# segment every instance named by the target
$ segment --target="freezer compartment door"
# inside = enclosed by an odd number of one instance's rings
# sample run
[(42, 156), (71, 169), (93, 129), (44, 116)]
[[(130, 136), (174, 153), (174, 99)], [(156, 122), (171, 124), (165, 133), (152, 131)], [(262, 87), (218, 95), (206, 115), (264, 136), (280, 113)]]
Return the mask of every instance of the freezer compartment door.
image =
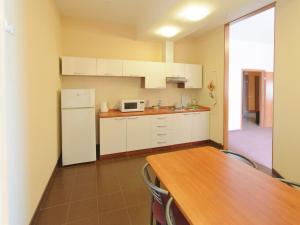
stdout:
[(82, 108), (95, 107), (95, 90), (93, 89), (63, 89), (61, 92), (61, 107), (62, 109), (75, 108)]
[(95, 112), (94, 108), (82, 108), (80, 109), (66, 109), (62, 110), (62, 151), (63, 165), (68, 165), (72, 164), (88, 162), (96, 160), (96, 151), (95, 128)]

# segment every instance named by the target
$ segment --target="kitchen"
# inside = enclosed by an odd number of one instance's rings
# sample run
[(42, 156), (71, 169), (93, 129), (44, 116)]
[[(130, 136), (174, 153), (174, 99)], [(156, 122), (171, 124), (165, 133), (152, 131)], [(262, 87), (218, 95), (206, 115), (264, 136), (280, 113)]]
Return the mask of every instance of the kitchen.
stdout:
[[(277, 97), (274, 113), (273, 169), (285, 178), (299, 182), (299, 151), (294, 150), (300, 145), (297, 133), (299, 126), (298, 114), (299, 78), (298, 74), (299, 30), (295, 28), (299, 19), (300, 1), (269, 0), (197, 1), (211, 3), (211, 11), (203, 10), (199, 13), (188, 20), (177, 14), (183, 9), (189, 1), (151, 0), (59, 0), (53, 1), (25, 0), (0, 0), (0, 64), (0, 118), (1, 122), (0, 155), (1, 174), (0, 191), (0, 223), (6, 225), (72, 225), (76, 224), (115, 225), (134, 225), (149, 224), (150, 214), (150, 194), (140, 172), (148, 164), (161, 179), (192, 224), (202, 224), (204, 219), (208, 223), (253, 224), (285, 224), (285, 218), (293, 224), (299, 224), (299, 195), (296, 190), (257, 170), (228, 157), (220, 151), (207, 147), (201, 152), (190, 148), (196, 145), (215, 145), (219, 148), (226, 144), (224, 131), (226, 114), (226, 53), (228, 45), (226, 41), (226, 24), (266, 6), (276, 7), (275, 80), (274, 92)], [(90, 95), (90, 101), (83, 108), (89, 108), (89, 128), (90, 159), (83, 160), (86, 155), (81, 155), (67, 165), (61, 167), (62, 141), (64, 137), (61, 125), (65, 122), (61, 111), (69, 111), (60, 97), (63, 89), (92, 89), (96, 95)], [(62, 61), (64, 57), (86, 59), (94, 65), (87, 74), (62, 75)], [(167, 82), (168, 75), (190, 80), (186, 65), (202, 66), (193, 88)], [(117, 112), (122, 99), (144, 101), (146, 110), (139, 112)], [(128, 76), (124, 66), (128, 61), (137, 63), (135, 69), (140, 72)], [(84, 133), (77, 126), (76, 116), (68, 116), (80, 135)], [(147, 73), (150, 69), (156, 71), (153, 81), (147, 82)], [(180, 73), (168, 73), (169, 63), (173, 64)], [(105, 72), (111, 62), (117, 72)], [(180, 111), (181, 105), (190, 107), (194, 110)], [(110, 112), (100, 113), (101, 105), (105, 112), (105, 101)], [(167, 51), (166, 39), (173, 47)], [(101, 122), (120, 119), (119, 123)], [(72, 136), (70, 156), (75, 141)], [(96, 145), (100, 147), (96, 161)], [(151, 69), (144, 64), (156, 64)], [(116, 129), (119, 142), (115, 141)], [(73, 133), (72, 125), (67, 133)], [(101, 66), (98, 72), (98, 60)], [(81, 161), (93, 161), (88, 164)]]
[[(87, 79), (91, 76), (104, 79), (114, 77), (118, 77), (123, 80), (133, 78), (140, 80), (140, 87), (134, 87), (149, 89), (149, 93), (156, 89), (160, 89), (160, 96), (155, 105), (151, 106), (149, 99), (143, 100), (118, 100), (116, 104), (109, 108), (107, 102), (101, 102), (100, 110), (96, 109), (90, 114), (96, 113), (96, 121), (99, 117), (99, 128), (97, 128), (98, 144), (100, 144), (100, 159), (119, 156), (117, 153), (126, 153), (130, 154), (134, 151), (152, 149), (162, 147), (173, 146), (188, 143), (195, 146), (209, 141), (209, 108), (198, 105), (197, 100), (186, 94), (194, 94), (198, 89), (202, 88), (202, 65), (193, 64), (173, 63), (173, 42), (166, 42), (165, 53), (167, 63), (145, 61), (105, 59), (70, 57), (62, 57), (61, 61), (62, 75), (67, 76), (81, 77), (81, 79)], [(86, 98), (88, 102), (95, 101), (95, 91), (97, 96), (97, 90), (62, 89), (62, 107), (63, 111), (62, 118), (62, 125), (63, 165), (68, 165), (74, 163), (81, 163), (96, 160), (95, 156), (85, 159), (84, 154), (92, 156), (88, 149), (95, 153), (95, 148), (94, 144), (80, 145), (88, 138), (95, 144), (95, 134), (82, 123), (80, 114), (74, 117), (73, 121), (69, 118), (73, 116), (65, 113), (71, 112), (69, 102), (75, 103), (75, 107), (80, 109), (84, 105), (78, 105), (80, 101)], [(161, 99), (164, 95), (164, 89), (167, 89), (167, 82), (174, 93), (181, 89), (185, 89), (179, 99), (174, 98), (175, 102), (164, 105)], [(92, 130), (95, 126), (88, 118), (86, 123), (91, 124)], [(80, 121), (77, 128), (76, 121)], [(185, 90), (193, 90), (186, 93)], [(135, 98), (140, 98), (140, 96), (135, 96)], [(79, 135), (77, 130), (81, 130)], [(77, 88), (81, 88), (80, 84)]]

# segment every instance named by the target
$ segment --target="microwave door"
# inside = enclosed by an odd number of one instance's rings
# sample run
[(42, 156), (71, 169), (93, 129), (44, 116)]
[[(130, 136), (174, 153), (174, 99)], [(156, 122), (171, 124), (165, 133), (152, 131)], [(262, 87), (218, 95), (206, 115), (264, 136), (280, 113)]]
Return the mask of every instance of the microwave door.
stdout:
[(124, 108), (126, 111), (137, 110), (138, 106), (138, 103), (136, 102), (127, 102), (129, 103), (124, 103)]

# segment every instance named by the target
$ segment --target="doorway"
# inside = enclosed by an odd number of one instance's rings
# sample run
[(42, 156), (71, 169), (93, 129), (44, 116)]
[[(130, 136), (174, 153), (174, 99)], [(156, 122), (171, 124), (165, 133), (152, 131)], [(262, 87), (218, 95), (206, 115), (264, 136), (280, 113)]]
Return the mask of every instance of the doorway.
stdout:
[(263, 166), (272, 169), (272, 135), (273, 113), (273, 78), (274, 50), (275, 4), (265, 7), (243, 18), (228, 24), (225, 27), (226, 40), (225, 75), (225, 85), (224, 94), (225, 98), (224, 109), (224, 148), (243, 155)]

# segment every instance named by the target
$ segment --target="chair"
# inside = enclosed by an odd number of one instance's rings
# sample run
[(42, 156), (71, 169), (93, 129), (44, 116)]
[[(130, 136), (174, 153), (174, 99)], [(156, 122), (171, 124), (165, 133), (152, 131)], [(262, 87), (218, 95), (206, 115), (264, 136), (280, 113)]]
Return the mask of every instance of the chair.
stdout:
[(277, 178), (278, 180), (293, 187), (300, 188), (300, 183), (298, 183), (284, 179), (280, 178)]
[(150, 224), (152, 225), (153, 223), (153, 218), (155, 219), (156, 223), (158, 223), (162, 225), (166, 225), (164, 209), (165, 211), (165, 206), (167, 199), (168, 195), (168, 191), (165, 190), (157, 186), (159, 182), (157, 178), (155, 182), (156, 185), (153, 184), (150, 177), (148, 170), (149, 164), (147, 163), (143, 166), (142, 173), (143, 179), (152, 196), (151, 201), (151, 209)]
[(257, 169), (257, 167), (256, 163), (244, 156), (237, 153), (231, 152), (232, 151), (223, 150), (219, 150), (222, 152), (231, 156), (232, 157), (239, 159), (241, 161), (242, 161), (250, 166), (251, 166), (256, 169)]
[[(153, 219), (155, 220), (156, 224), (166, 225), (165, 207), (169, 197), (169, 192), (159, 187), (158, 188), (159, 182), (159, 181), (156, 177), (154, 185), (153, 182), (152, 183), (149, 173), (148, 169), (150, 165), (147, 163), (143, 166), (142, 171), (142, 173), (143, 179), (152, 196), (151, 201), (151, 209), (150, 224), (153, 225)], [(176, 212), (176, 220), (181, 221), (180, 216), (183, 217), (179, 210), (174, 207), (174, 211), (177, 210)], [(181, 223), (177, 223), (177, 225), (181, 225)], [(177, 213), (178, 210), (179, 213)]]
[(166, 214), (166, 221), (167, 225), (189, 225), (189, 223), (187, 221), (178, 209), (173, 203), (173, 199), (174, 198), (170, 197), (166, 205), (165, 216)]

